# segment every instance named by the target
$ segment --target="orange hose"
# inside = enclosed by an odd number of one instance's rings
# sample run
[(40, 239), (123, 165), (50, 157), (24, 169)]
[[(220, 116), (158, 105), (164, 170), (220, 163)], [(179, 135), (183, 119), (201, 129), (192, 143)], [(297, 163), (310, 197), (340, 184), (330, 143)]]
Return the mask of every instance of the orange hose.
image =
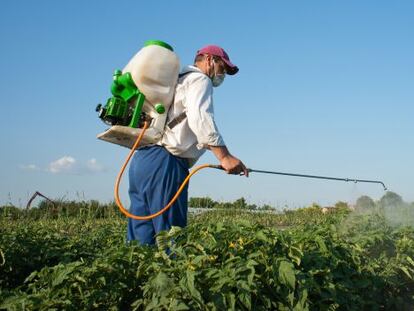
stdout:
[(130, 213), (122, 204), (119, 197), (119, 184), (125, 169), (136, 148), (138, 148), (139, 145), (145, 132), (148, 127), (148, 123), (145, 122), (141, 132), (130, 151), (120, 171), (116, 180), (115, 185), (114, 191), (116, 204), (117, 204), (120, 210), (125, 216), (138, 220), (148, 220), (156, 217), (160, 215), (166, 211), (172, 206), (179, 196), (188, 182), (191, 177), (200, 170), (208, 167), (213, 168), (218, 168), (218, 165), (205, 164), (195, 167), (189, 174), (185, 179), (176, 193), (167, 205), (159, 211), (153, 214), (145, 216), (138, 216)]

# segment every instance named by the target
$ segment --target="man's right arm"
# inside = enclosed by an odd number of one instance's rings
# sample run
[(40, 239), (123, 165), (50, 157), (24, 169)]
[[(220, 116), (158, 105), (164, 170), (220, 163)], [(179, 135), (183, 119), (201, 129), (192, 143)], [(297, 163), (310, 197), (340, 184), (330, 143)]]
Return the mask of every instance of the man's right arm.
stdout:
[(248, 171), (244, 164), (237, 158), (231, 155), (224, 143), (224, 141), (219, 133), (213, 118), (212, 93), (212, 88), (211, 81), (202, 74), (193, 80), (186, 94), (186, 111), (188, 123), (190, 128), (196, 136), (198, 141), (197, 148), (201, 149), (204, 148), (211, 150), (215, 155), (226, 172), (230, 174), (243, 174), (248, 177)]

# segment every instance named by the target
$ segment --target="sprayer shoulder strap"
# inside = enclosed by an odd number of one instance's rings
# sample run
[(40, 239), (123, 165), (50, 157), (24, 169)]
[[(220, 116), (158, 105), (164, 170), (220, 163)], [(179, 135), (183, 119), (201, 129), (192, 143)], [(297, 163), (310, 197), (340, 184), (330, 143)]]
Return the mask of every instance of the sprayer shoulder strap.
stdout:
[[(172, 129), (177, 125), (183, 121), (187, 116), (185, 111), (184, 111), (174, 118), (174, 119), (167, 123), (167, 127), (170, 129)], [(179, 79), (195, 71), (187, 71), (189, 72), (180, 73), (178, 77)]]
[(187, 117), (186, 112), (183, 112), (180, 114), (167, 124), (167, 125), (169, 129), (173, 129), (174, 127), (180, 123)]

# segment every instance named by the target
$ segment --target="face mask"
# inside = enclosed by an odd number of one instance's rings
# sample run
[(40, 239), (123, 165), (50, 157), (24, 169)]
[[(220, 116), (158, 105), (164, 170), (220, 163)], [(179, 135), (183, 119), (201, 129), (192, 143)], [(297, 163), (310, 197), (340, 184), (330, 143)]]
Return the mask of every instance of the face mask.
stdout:
[(213, 63), (214, 73), (213, 77), (211, 77), (213, 87), (217, 87), (221, 85), (223, 82), (225, 78), (225, 74), (217, 74), (216, 70)]
[(225, 78), (225, 74), (215, 74), (212, 79), (212, 83), (213, 87), (217, 87), (222, 84)]

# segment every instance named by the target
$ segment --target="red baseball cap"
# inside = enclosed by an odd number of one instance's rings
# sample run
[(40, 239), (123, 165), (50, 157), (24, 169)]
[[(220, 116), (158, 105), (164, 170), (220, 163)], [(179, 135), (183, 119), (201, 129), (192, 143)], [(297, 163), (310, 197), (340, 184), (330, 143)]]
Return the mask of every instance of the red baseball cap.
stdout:
[(226, 71), (227, 74), (232, 75), (236, 74), (239, 70), (237, 66), (230, 62), (229, 56), (228, 55), (224, 50), (224, 49), (216, 45), (208, 45), (198, 50), (196, 56), (204, 54), (207, 54), (220, 57), (227, 66)]

